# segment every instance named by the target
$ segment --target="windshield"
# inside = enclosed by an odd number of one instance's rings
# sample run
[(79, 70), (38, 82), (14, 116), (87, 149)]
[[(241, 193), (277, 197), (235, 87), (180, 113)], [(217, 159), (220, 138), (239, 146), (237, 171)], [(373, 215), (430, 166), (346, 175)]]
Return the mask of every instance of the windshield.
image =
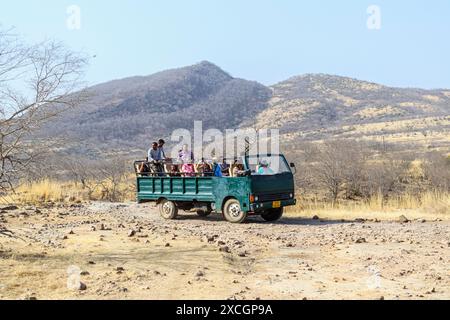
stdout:
[(291, 171), (285, 159), (282, 155), (257, 155), (253, 156), (249, 156), (247, 159), (247, 166), (251, 171), (253, 175), (272, 175), (284, 173), (290, 173)]

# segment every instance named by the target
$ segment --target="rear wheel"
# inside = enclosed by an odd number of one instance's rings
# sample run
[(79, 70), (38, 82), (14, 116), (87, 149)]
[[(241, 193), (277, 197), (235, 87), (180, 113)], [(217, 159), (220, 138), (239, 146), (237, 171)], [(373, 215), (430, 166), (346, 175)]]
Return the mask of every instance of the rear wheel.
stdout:
[(224, 216), (227, 221), (233, 223), (239, 223), (243, 222), (246, 218), (247, 217), (247, 213), (241, 210), (240, 202), (238, 200), (234, 199), (230, 199), (225, 202), (225, 203), (223, 211)]
[(278, 220), (282, 217), (283, 213), (283, 209), (282, 207), (280, 208), (274, 208), (266, 210), (261, 214), (261, 217), (266, 221), (274, 221)]
[(159, 203), (159, 207), (160, 215), (165, 219), (173, 219), (177, 216), (178, 212), (178, 209), (175, 203), (171, 201), (164, 199)]

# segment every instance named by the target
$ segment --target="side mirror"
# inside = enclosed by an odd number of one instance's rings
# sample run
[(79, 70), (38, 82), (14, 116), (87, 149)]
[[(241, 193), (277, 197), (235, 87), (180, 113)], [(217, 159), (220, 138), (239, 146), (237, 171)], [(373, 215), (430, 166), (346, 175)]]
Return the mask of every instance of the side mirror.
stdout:
[(295, 175), (297, 171), (295, 165), (295, 163), (290, 163), (290, 167), (294, 170), (292, 170), (294, 175)]

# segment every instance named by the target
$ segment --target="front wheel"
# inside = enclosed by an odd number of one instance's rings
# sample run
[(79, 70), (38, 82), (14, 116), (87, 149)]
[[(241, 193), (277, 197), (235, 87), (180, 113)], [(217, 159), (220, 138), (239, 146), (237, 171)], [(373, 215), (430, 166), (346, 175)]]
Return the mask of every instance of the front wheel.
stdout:
[(178, 209), (175, 203), (171, 201), (164, 199), (159, 203), (159, 207), (160, 215), (165, 219), (175, 219), (178, 213)]
[(234, 199), (230, 199), (225, 202), (225, 203), (223, 211), (224, 216), (227, 221), (233, 223), (239, 223), (243, 222), (246, 218), (247, 217), (247, 213), (241, 210), (240, 202), (238, 200)]
[(274, 208), (266, 210), (261, 214), (261, 217), (266, 221), (274, 221), (278, 220), (282, 217), (283, 213), (283, 209), (282, 207), (280, 208)]

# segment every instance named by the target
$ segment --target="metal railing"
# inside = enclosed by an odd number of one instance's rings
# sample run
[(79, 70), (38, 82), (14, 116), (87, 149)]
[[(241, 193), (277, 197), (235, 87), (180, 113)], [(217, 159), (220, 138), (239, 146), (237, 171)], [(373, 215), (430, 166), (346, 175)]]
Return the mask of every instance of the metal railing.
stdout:
[[(215, 175), (213, 169), (214, 164), (206, 162), (204, 163), (211, 166), (210, 171), (197, 172), (195, 167), (201, 164), (188, 163), (193, 166), (194, 172), (183, 172), (181, 167), (187, 163), (175, 161), (154, 161), (138, 160), (134, 162), (134, 168), (136, 176), (141, 177), (211, 177)], [(231, 165), (226, 169), (221, 171), (226, 178), (231, 176), (229, 171), (231, 167)], [(174, 171), (168, 168), (170, 166), (177, 166), (178, 170)]]

